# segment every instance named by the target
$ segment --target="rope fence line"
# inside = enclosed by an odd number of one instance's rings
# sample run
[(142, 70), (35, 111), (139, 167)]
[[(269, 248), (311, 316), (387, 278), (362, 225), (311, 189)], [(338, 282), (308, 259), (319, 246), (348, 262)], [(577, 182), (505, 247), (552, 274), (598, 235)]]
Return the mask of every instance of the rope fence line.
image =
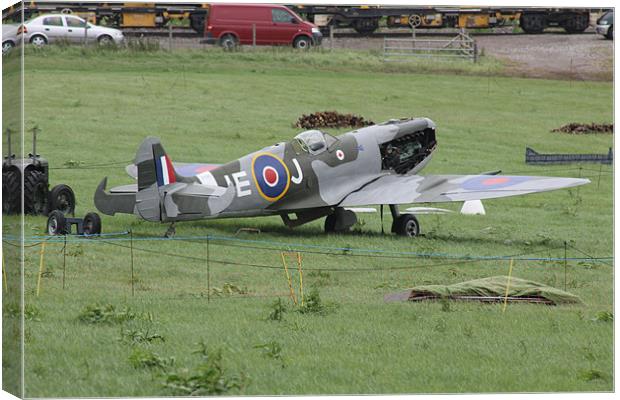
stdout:
[[(571, 245), (573, 249), (588, 257), (524, 257), (524, 256), (558, 249), (562, 246), (549, 247), (539, 250), (510, 255), (479, 256), (473, 255), (463, 255), (444, 253), (430, 253), (404, 252), (380, 249), (370, 249), (346, 247), (335, 247), (295, 243), (286, 243), (271, 241), (242, 239), (230, 237), (212, 236), (176, 237), (172, 238), (154, 237), (112, 238), (102, 239), (95, 236), (84, 236), (72, 235), (70, 236), (33, 236), (24, 240), (35, 239), (39, 241), (23, 247), (36, 247), (44, 241), (48, 243), (102, 243), (129, 248), (131, 247), (112, 242), (141, 241), (165, 241), (169, 242), (180, 241), (199, 243), (206, 241), (223, 247), (232, 247), (266, 251), (294, 251), (302, 253), (333, 256), (343, 256), (397, 259), (430, 259), (435, 258), (474, 261), (491, 261), (515, 259), (517, 261), (536, 261), (547, 262), (568, 260), (573, 261), (586, 261), (603, 262), (613, 260), (614, 256), (597, 257), (586, 253)], [(204, 258), (161, 252), (161, 255), (175, 256), (204, 262)], [(126, 235), (130, 232), (108, 233), (108, 236)], [(133, 247), (137, 250), (148, 251), (159, 254), (156, 250)], [(13, 246), (20, 247), (6, 240), (2, 242)], [(234, 244), (226, 242), (236, 242), (245, 244)], [(215, 242), (224, 242), (215, 244)], [(260, 246), (251, 244), (260, 244)]]
[[(210, 264), (227, 265), (260, 269), (286, 271), (286, 264), (246, 262), (230, 260), (211, 256), (209, 250), (209, 244), (217, 246), (274, 252), (279, 252), (281, 257), (284, 252), (292, 253), (301, 260), (302, 253), (331, 257), (336, 256), (345, 257), (362, 256), (367, 258), (401, 260), (409, 265), (362, 267), (358, 268), (336, 267), (302, 268), (307, 271), (331, 272), (378, 273), (393, 271), (409, 271), (462, 265), (467, 264), (510, 260), (510, 264), (516, 261), (563, 261), (565, 287), (566, 283), (567, 263), (571, 261), (601, 262), (612, 267), (614, 265), (604, 260), (613, 260), (613, 257), (595, 257), (567, 242), (560, 245), (509, 255), (493, 256), (459, 256), (453, 255), (441, 256), (436, 254), (430, 257), (427, 255), (421, 256), (417, 253), (400, 252), (378, 249), (333, 248), (315, 245), (298, 245), (310, 248), (302, 250), (291, 250), (290, 243), (287, 249), (253, 245), (256, 243), (268, 243), (273, 244), (277, 242), (251, 240), (207, 235), (207, 236), (177, 239), (207, 247), (206, 257), (175, 253), (134, 245), (133, 240), (141, 239), (156, 243), (163, 239), (174, 244), (174, 240), (150, 237), (134, 238), (132, 231), (108, 234), (108, 238), (96, 238), (92, 236), (78, 240), (66, 240), (77, 238), (68, 235), (52, 237), (27, 246), (31, 248), (41, 245), (39, 253), (39, 265), (35, 291), (37, 298), (41, 290), (41, 278), (45, 270), (44, 259), (46, 245), (61, 244), (62, 262), (62, 289), (65, 290), (67, 244), (104, 244), (130, 250), (131, 280), (131, 296), (134, 297), (134, 251), (155, 255), (194, 261), (206, 266), (207, 301), (211, 299)], [(554, 251), (564, 248), (564, 257), (553, 257), (539, 258), (522, 256)], [(129, 234), (130, 243), (121, 243), (113, 240), (112, 235), (121, 236)], [(567, 257), (566, 247), (568, 247), (588, 257)], [(339, 253), (320, 251), (321, 248), (338, 249)], [(5, 287), (7, 282), (3, 264), (3, 278)], [(290, 277), (287, 273), (289, 287), (291, 286)], [(354, 251), (361, 251), (365, 254), (355, 254)], [(562, 267), (562, 263), (556, 263), (558, 268)], [(231, 243), (234, 240), (245, 244)], [(301, 264), (298, 272), (301, 279)], [(393, 253), (399, 253), (402, 255), (389, 255)], [(413, 261), (423, 261), (418, 264)], [(300, 278), (300, 291), (302, 286)]]

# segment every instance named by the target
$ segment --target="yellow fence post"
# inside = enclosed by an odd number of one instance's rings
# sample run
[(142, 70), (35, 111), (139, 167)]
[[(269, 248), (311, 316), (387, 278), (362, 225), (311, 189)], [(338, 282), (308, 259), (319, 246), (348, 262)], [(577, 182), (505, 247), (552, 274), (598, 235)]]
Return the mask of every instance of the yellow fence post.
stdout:
[(303, 279), (302, 257), (301, 252), (285, 252), (281, 252), (281, 257), (290, 292), (290, 295), (295, 305), (298, 305), (298, 299), (293, 286), (292, 281), (292, 275), (288, 268), (286, 261), (287, 256), (295, 257), (295, 260), (297, 264), (297, 269), (299, 276), (299, 293), (300, 303), (302, 307), (304, 304)]
[(286, 262), (285, 256), (286, 252), (281, 252), (281, 256), (285, 272), (285, 276), (286, 276), (290, 291), (291, 298), (292, 298), (295, 305), (298, 305), (297, 300), (292, 284), (291, 276), (288, 269)]
[(8, 294), (8, 284), (6, 272), (5, 268), (5, 264), (4, 251), (2, 254), (2, 270), (4, 284), (5, 290)]
[(304, 300), (303, 283), (302, 260), (301, 252), (297, 252), (297, 260), (299, 276), (300, 290), (301, 305), (303, 308), (304, 304)]
[(503, 308), (502, 312), (505, 312), (507, 305), (507, 301), (509, 290), (511, 278), (512, 271), (513, 267), (513, 263), (514, 259), (511, 258), (510, 263), (508, 278), (508, 280), (506, 285), (506, 289), (504, 301)]
[(44, 262), (45, 246), (46, 242), (45, 241), (41, 243), (40, 258), (39, 272), (37, 282), (36, 294), (37, 298), (39, 296), (40, 288), (41, 278), (43, 271), (44, 266)]

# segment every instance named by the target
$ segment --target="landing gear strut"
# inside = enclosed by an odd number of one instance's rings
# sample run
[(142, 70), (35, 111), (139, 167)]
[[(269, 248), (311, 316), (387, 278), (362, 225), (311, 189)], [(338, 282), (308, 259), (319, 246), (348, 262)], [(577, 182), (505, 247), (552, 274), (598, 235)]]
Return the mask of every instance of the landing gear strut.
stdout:
[(391, 231), (396, 234), (403, 236), (411, 237), (415, 237), (419, 235), (420, 231), (420, 226), (418, 221), (416, 217), (412, 214), (400, 214), (397, 206), (393, 204), (389, 205), (393, 220)]
[(175, 223), (173, 221), (165, 233), (164, 237), (169, 238), (173, 238), (176, 233)]

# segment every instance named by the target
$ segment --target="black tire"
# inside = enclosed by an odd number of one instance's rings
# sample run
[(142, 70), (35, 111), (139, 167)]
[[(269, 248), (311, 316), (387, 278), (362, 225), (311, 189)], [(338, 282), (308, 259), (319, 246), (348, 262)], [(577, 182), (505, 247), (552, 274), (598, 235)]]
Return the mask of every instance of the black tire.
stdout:
[(102, 46), (112, 46), (114, 43), (113, 39), (111, 36), (107, 35), (101, 35), (97, 40), (99, 45)]
[(236, 49), (238, 45), (238, 41), (236, 37), (234, 35), (230, 34), (225, 34), (220, 38), (219, 42), (220, 46), (226, 50), (232, 51), (232, 50)]
[(42, 171), (34, 170), (31, 169), (26, 171), (24, 178), (24, 213), (33, 215), (46, 214), (48, 191), (48, 187), (45, 175)]
[(86, 235), (97, 235), (101, 233), (101, 221), (100, 216), (96, 213), (92, 212), (86, 214), (83, 220), (83, 233)]
[(15, 43), (14, 42), (10, 40), (7, 40), (2, 43), (2, 54), (7, 54), (15, 47)]
[(30, 43), (36, 46), (42, 46), (47, 45), (47, 40), (44, 36), (40, 35), (33, 35), (30, 39)]
[(371, 34), (378, 29), (379, 25), (379, 19), (375, 18), (366, 18), (362, 19), (358, 19), (353, 21), (352, 26), (353, 28), (358, 34), (367, 36)]
[(312, 45), (312, 39), (307, 36), (303, 35), (298, 37), (294, 40), (293, 47), (297, 49), (304, 50), (305, 50), (309, 49)]
[(47, 231), (49, 235), (62, 235), (67, 234), (66, 219), (64, 215), (58, 210), (53, 210), (50, 214), (48, 218), (47, 225)]
[(17, 214), (21, 212), (21, 191), (20, 172), (16, 169), (10, 169), (2, 173), (2, 210), (3, 214)]
[(331, 213), (333, 214), (328, 215), (325, 220), (324, 229), (326, 233), (331, 233), (335, 232), (335, 228), (337, 221), (337, 217), (336, 213)]
[(547, 23), (544, 15), (542, 14), (532, 13), (534, 14), (522, 14), (520, 18), (520, 26), (523, 31), (530, 34), (538, 34), (542, 33), (545, 28)]
[(608, 30), (605, 36), (605, 38), (609, 40), (613, 40), (613, 24)]
[(420, 231), (420, 227), (419, 223), (417, 219), (414, 215), (410, 214), (402, 214), (397, 218), (393, 221), (392, 228), (392, 232), (402, 236), (411, 237), (415, 237), (419, 235)]
[(50, 190), (48, 198), (48, 212), (55, 210), (61, 211), (65, 215), (74, 215), (76, 202), (74, 192), (68, 185), (60, 184), (55, 186)]
[(588, 15), (583, 14), (579, 14), (573, 16), (565, 21), (562, 25), (566, 32), (570, 34), (582, 33), (588, 28), (589, 24), (589, 19)]

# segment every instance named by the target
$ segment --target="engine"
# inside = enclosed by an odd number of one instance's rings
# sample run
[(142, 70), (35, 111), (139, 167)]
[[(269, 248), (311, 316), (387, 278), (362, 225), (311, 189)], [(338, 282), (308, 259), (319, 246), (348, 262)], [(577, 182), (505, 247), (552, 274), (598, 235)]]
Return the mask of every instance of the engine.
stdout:
[(429, 157), (436, 147), (435, 130), (430, 127), (423, 130), (401, 136), (391, 141), (381, 144), (380, 149), (382, 161), (382, 169), (387, 170), (392, 170), (398, 174), (405, 174), (411, 171), (418, 166), (422, 166), (421, 164)]

